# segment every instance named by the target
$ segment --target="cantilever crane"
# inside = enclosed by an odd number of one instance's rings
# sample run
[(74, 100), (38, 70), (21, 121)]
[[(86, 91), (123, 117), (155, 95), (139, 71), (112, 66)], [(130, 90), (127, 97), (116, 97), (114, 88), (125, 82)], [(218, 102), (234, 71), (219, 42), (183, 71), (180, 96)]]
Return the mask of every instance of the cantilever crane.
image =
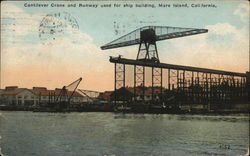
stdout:
[(122, 47), (134, 45), (139, 44), (139, 48), (137, 56), (137, 60), (149, 61), (160, 62), (159, 59), (156, 43), (156, 41), (182, 37), (204, 33), (208, 32), (208, 30), (206, 29), (186, 28), (175, 27), (163, 26), (146, 26), (135, 30), (111, 42), (102, 46), (101, 49), (103, 50)]

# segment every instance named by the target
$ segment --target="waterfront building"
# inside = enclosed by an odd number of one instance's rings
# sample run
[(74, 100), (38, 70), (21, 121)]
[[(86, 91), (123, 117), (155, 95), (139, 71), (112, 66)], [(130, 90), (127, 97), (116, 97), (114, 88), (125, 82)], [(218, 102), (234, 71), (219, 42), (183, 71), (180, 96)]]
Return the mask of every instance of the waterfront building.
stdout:
[(1, 91), (0, 96), (0, 102), (6, 105), (13, 106), (18, 106), (16, 105), (23, 106), (27, 106), (36, 105), (38, 100), (38, 97), (30, 90), (26, 88), (19, 88), (16, 86), (8, 86), (3, 90)]
[[(61, 92), (61, 89), (49, 90), (45, 87), (33, 87), (32, 89), (22, 88), (18, 88), (18, 86), (7, 86), (5, 89), (1, 90), (0, 95), (0, 102), (3, 104), (11, 106), (32, 106), (52, 104), (58, 99)], [(77, 92), (69, 91), (67, 91), (65, 95), (62, 95), (68, 97), (72, 95), (70, 102), (73, 105), (82, 103), (87, 101), (87, 98)]]
[(104, 102), (104, 101), (107, 102), (105, 103), (110, 102), (111, 98), (110, 98), (112, 93), (114, 92), (112, 91), (105, 91), (101, 93), (100, 93), (98, 97), (98, 99), (99, 99)]

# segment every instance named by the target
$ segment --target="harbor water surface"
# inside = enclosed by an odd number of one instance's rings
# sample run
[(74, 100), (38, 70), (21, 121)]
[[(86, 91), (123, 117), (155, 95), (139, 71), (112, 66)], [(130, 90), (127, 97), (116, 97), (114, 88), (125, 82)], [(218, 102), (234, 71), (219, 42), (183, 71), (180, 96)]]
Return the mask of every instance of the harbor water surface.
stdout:
[(110, 155), (115, 156), (124, 155), (169, 155), (173, 156), (194, 155), (230, 155), (234, 156), (246, 153), (249, 146), (249, 115), (229, 115), (225, 116), (197, 115), (140, 114), (104, 113), (98, 112), (84, 113), (57, 113), (11, 112), (0, 111), (0, 143), (1, 151), (4, 156), (72, 156), (95, 155)]

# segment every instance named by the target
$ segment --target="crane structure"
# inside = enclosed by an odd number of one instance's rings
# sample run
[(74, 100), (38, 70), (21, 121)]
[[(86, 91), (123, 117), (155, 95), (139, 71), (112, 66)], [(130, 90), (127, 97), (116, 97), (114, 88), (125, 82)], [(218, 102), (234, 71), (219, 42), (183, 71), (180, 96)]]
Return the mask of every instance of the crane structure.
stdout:
[[(129, 46), (135, 45), (139, 45), (136, 59), (128, 59), (120, 57), (110, 57), (110, 62), (114, 63), (115, 67), (114, 72), (115, 72), (114, 79), (115, 79), (114, 86), (114, 103), (125, 103), (132, 100), (123, 100), (117, 101), (117, 99), (122, 99), (117, 97), (123, 95), (116, 95), (117, 89), (126, 88), (132, 92), (134, 104), (142, 103), (146, 104), (148, 100), (150, 104), (163, 103), (169, 103), (168, 99), (175, 99), (171, 103), (183, 104), (186, 103), (192, 104), (197, 103), (201, 103), (206, 104), (206, 108), (210, 108), (210, 104), (215, 103), (230, 103), (233, 99), (235, 103), (240, 99), (246, 99), (248, 94), (246, 84), (249, 80), (246, 73), (241, 73), (195, 67), (175, 65), (171, 64), (161, 63), (158, 52), (156, 42), (159, 41), (183, 37), (200, 34), (209, 32), (207, 29), (187, 28), (163, 26), (146, 26), (137, 29), (129, 33), (102, 46), (101, 49), (104, 50)], [(126, 74), (127, 68), (133, 66), (133, 75)], [(146, 79), (151, 81), (151, 86), (145, 86)], [(128, 77), (130, 81), (133, 79), (133, 86), (128, 86)], [(174, 91), (175, 98), (169, 98), (168, 95), (173, 94)], [(148, 90), (152, 93), (148, 96)], [(148, 77), (149, 73), (151, 73), (151, 77)]]
[(87, 98), (88, 101), (92, 101), (92, 102), (96, 100), (97, 99), (98, 99), (99, 94), (100, 96), (100, 92), (91, 90), (78, 89), (77, 91)]
[(50, 93), (50, 98), (48, 99), (51, 99), (50, 102), (56, 111), (63, 111), (68, 110), (70, 105), (71, 101), (73, 95), (76, 94), (77, 89), (79, 85), (82, 80), (82, 78), (80, 78), (78, 79), (66, 86), (64, 86), (60, 89), (56, 89), (56, 90)]
[(134, 45), (139, 44), (139, 49), (137, 55), (137, 60), (152, 61), (160, 62), (156, 44), (157, 41), (182, 37), (199, 34), (208, 32), (208, 29), (183, 28), (175, 27), (161, 26), (147, 26), (140, 28), (133, 31), (101, 47), (102, 51), (103, 50), (122, 47)]
[(59, 94), (55, 100), (55, 104), (56, 103), (60, 102), (58, 103), (65, 102), (70, 103), (70, 101), (73, 95), (76, 91), (77, 88), (82, 80), (82, 78), (80, 78), (78, 79), (66, 86), (63, 86), (62, 90), (61, 88)]

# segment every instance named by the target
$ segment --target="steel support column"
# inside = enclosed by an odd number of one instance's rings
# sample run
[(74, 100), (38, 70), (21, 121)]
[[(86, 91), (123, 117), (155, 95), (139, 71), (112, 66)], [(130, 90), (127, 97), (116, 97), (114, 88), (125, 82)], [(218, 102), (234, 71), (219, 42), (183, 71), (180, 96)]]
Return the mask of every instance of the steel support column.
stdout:
[(136, 66), (135, 64), (134, 69), (134, 101), (138, 100), (137, 99), (138, 96), (140, 100), (144, 101), (145, 99), (145, 66)]
[(124, 87), (125, 87), (125, 71), (126, 69), (125, 64), (123, 64), (115, 63), (115, 77), (114, 75), (115, 81), (114, 90), (115, 92), (114, 97), (115, 95), (114, 100), (116, 105), (117, 99), (116, 91), (121, 88)]
[(157, 87), (161, 87), (160, 90), (160, 94), (158, 92), (158, 98), (160, 98), (159, 96), (161, 93), (162, 95), (162, 68), (158, 68), (152, 67), (152, 101), (154, 104), (156, 95), (155, 91)]

